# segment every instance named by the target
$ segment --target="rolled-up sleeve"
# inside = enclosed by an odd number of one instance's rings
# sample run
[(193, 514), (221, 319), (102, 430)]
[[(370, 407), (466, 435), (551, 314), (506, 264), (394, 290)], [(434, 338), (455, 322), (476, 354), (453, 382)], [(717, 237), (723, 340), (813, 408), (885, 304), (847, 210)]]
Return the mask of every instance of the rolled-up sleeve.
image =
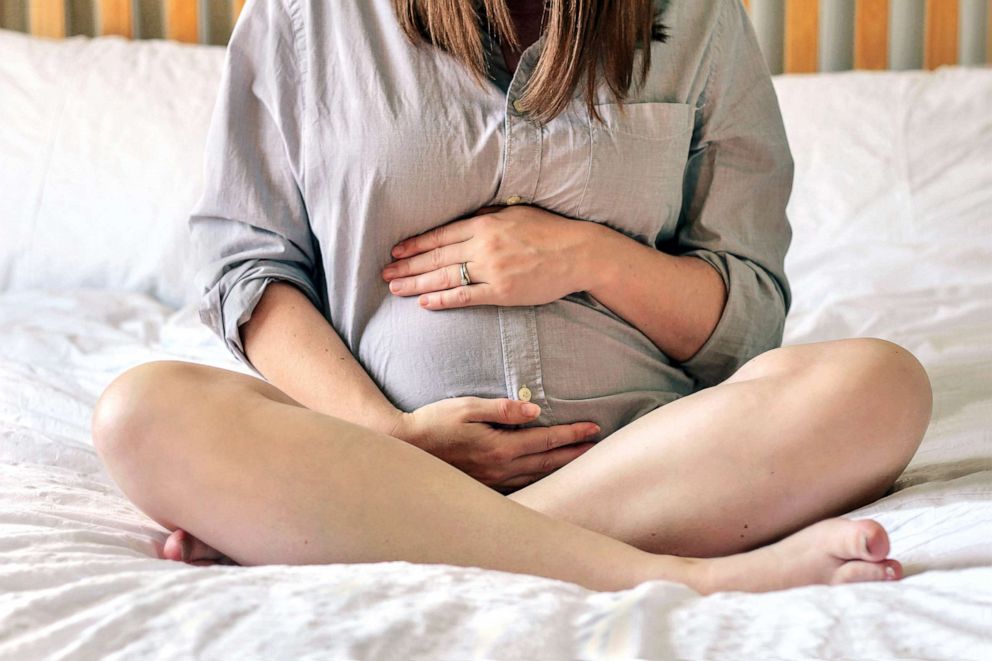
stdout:
[(189, 217), (188, 225), (198, 266), (196, 277), (200, 319), (222, 340), (237, 359), (258, 373), (246, 356), (239, 332), (270, 282), (287, 281), (300, 288), (319, 310), (323, 309), (317, 286), (319, 249), (311, 231), (303, 194), (304, 96), (300, 67), (300, 28), (295, 6), (286, 6), (286, 0), (257, 0), (247, 3), (231, 35), (223, 67), (219, 89), (208, 130), (204, 158), (204, 190)]
[(791, 304), (791, 293), (783, 263), (793, 235), (785, 210), (792, 190), (794, 166), (774, 88), (748, 16), (739, 0), (721, 0), (721, 13), (708, 49), (707, 79), (697, 107), (696, 124), (685, 175), (683, 206), (675, 239), (677, 254), (695, 256), (707, 262), (722, 276), (728, 297), (716, 327), (697, 353), (680, 364), (684, 371), (696, 380), (698, 389), (722, 382), (749, 358), (781, 345), (785, 319)]

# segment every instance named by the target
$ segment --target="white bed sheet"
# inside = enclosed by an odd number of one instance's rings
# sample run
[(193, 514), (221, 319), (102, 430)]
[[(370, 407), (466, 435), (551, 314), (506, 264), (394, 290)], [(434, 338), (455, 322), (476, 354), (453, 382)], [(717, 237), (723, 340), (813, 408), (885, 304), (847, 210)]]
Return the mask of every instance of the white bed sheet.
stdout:
[[(678, 584), (656, 581), (617, 593), (595, 593), (565, 582), (477, 569), (404, 563), (294, 567), (193, 567), (156, 559), (166, 532), (134, 508), (110, 481), (93, 452), (88, 421), (98, 394), (122, 370), (150, 359), (177, 358), (245, 371), (197, 319), (191, 306), (175, 310), (139, 293), (106, 289), (68, 289), (61, 279), (49, 289), (0, 292), (0, 658), (469, 658), (857, 658), (992, 659), (992, 142), (992, 72), (948, 71), (933, 74), (817, 76), (776, 79), (797, 164), (797, 190), (790, 208), (796, 234), (786, 263), (795, 296), (786, 327), (785, 344), (855, 336), (881, 337), (900, 343), (922, 359), (935, 390), (934, 416), (923, 445), (891, 495), (848, 516), (877, 518), (890, 532), (893, 556), (903, 561), (909, 576), (898, 583), (808, 587), (761, 595), (727, 593), (703, 597)], [(29, 218), (16, 228), (27, 232), (37, 220)], [(217, 66), (216, 53), (203, 53), (204, 61)]]
[(992, 658), (992, 404), (990, 378), (992, 371), (992, 283), (987, 279), (971, 287), (935, 288), (882, 297), (841, 293), (789, 318), (786, 343), (865, 334), (897, 340), (922, 358), (936, 391), (934, 419), (922, 448), (889, 497), (849, 515), (874, 517), (890, 530), (893, 556), (903, 560), (908, 575), (901, 583), (811, 587), (761, 595), (726, 593), (705, 597), (674, 583), (655, 581), (621, 593), (598, 593), (564, 582), (479, 569), (400, 562), (354, 565), (199, 568), (156, 559), (166, 532), (134, 508), (108, 478), (92, 449), (88, 424), (93, 403), (104, 386), (124, 368), (148, 360), (174, 357), (243, 371), (187, 307), (176, 311), (140, 294), (99, 290), (17, 292), (0, 295), (0, 658), (278, 658), (708, 658)]

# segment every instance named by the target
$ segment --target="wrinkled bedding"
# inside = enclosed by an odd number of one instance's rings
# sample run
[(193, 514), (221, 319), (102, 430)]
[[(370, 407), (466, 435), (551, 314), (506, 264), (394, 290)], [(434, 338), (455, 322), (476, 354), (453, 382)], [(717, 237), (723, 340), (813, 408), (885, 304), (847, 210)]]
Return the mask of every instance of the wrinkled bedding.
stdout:
[[(40, 291), (0, 294), (0, 658), (231, 658), (705, 658), (742, 658), (750, 655), (783, 658), (989, 658), (992, 654), (992, 357), (992, 281), (969, 290), (908, 292), (895, 298), (840, 295), (789, 320), (786, 343), (864, 334), (892, 338), (916, 353), (928, 368), (936, 392), (934, 418), (922, 448), (898, 483), (895, 493), (849, 516), (877, 518), (890, 531), (893, 556), (903, 560), (908, 576), (897, 584), (816, 586), (762, 595), (726, 593), (703, 597), (674, 582), (654, 581), (620, 593), (596, 593), (566, 582), (486, 570), (400, 562), (302, 567), (192, 567), (156, 558), (167, 532), (131, 505), (108, 478), (92, 449), (88, 420), (98, 393), (120, 370), (151, 359), (176, 358), (244, 371), (197, 319), (193, 308), (171, 309), (144, 295), (110, 290)], [(895, 318), (870, 310), (900, 308)]]

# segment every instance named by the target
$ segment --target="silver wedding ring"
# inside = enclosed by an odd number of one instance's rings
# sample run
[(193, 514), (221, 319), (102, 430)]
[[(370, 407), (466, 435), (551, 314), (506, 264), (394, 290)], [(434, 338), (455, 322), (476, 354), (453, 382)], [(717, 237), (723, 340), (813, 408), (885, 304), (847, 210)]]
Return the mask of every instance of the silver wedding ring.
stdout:
[(471, 284), (471, 280), (468, 271), (466, 262), (462, 262), (460, 265), (460, 269), (461, 285), (466, 286)]

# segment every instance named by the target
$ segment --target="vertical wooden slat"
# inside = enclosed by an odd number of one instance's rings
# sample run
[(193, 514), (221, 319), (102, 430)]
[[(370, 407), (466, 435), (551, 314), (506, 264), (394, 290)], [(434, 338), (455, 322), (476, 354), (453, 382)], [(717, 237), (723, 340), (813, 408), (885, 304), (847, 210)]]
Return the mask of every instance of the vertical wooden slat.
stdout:
[[(80, 35), (91, 37), (96, 36), (96, 13), (92, 0), (69, 0), (65, 3), (67, 16), (66, 21), (66, 37)], [(0, 0), (1, 5), (4, 0)]]
[(32, 0), (28, 3), (29, 15), (29, 28), (31, 33), (36, 36), (59, 38), (65, 37), (66, 31), (66, 20), (65, 5), (63, 0)]
[(133, 0), (133, 5), (135, 32), (143, 39), (160, 39), (165, 37), (164, 30), (164, 23), (163, 4), (162, 0)]
[(774, 75), (783, 73), (785, 20), (785, 6), (786, 0), (752, 0), (750, 4), (750, 19), (755, 31), (761, 50), (770, 72)]
[(98, 34), (105, 35), (119, 35), (130, 39), (134, 36), (131, 0), (98, 0)]
[(19, 2), (11, 2), (0, 2), (0, 28), (23, 32), (27, 32), (27, 19), (25, 6)]
[(958, 63), (963, 66), (981, 66), (986, 60), (986, 32), (988, 0), (959, 0), (959, 30)]
[(824, 0), (820, 2), (819, 53), (819, 71), (824, 72), (846, 71), (854, 68), (854, 59), (855, 11), (856, 3), (852, 0), (841, 2)]
[(198, 0), (165, 0), (164, 11), (165, 34), (166, 38), (182, 42), (195, 43), (199, 41), (198, 25), (199, 19)]
[(926, 19), (925, 56), (924, 61), (926, 69), (934, 69), (942, 65), (957, 63), (958, 47), (958, 0), (928, 0), (926, 8)]
[(888, 58), (889, 46), (888, 42), (889, 26), (889, 0), (858, 0), (856, 12), (855, 61), (855, 68), (860, 69), (883, 70), (888, 67)]
[(784, 59), (785, 72), (790, 73), (811, 73), (817, 71), (819, 0), (788, 0), (786, 7), (786, 39)]
[[(232, 24), (236, 23), (237, 20), (245, 4), (245, 0), (232, 0)], [(747, 5), (747, 0), (745, 0), (745, 5)]]
[(232, 28), (232, 3), (227, 0), (220, 1), (212, 0), (201, 5), (205, 25), (201, 40), (204, 43), (215, 45), (226, 45), (229, 40)]
[(989, 6), (987, 11), (988, 23), (986, 34), (986, 39), (987, 57), (986, 59), (987, 63), (992, 64), (992, 0), (989, 0)]
[(889, 7), (889, 69), (894, 70), (916, 70), (924, 68), (924, 28), (927, 0), (891, 0)]

